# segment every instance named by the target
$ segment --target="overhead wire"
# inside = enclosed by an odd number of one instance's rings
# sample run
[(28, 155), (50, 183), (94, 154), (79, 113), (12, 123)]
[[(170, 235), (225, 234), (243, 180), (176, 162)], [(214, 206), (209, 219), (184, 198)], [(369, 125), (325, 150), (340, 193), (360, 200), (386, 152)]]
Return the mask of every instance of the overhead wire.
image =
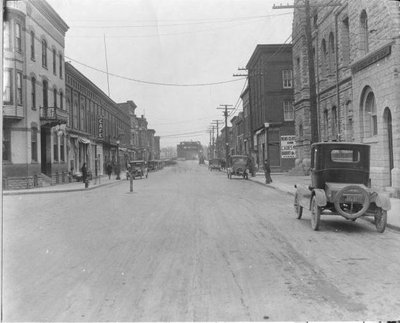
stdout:
[(142, 80), (124, 76), (117, 74), (108, 72), (100, 69), (81, 62), (72, 58), (65, 56), (66, 59), (74, 62), (78, 64), (94, 70), (114, 77), (139, 83), (154, 85), (176, 87), (199, 87), (206, 86), (219, 85), (229, 83), (237, 82), (244, 79), (246, 78), (228, 80), (222, 81), (203, 83), (184, 84), (176, 83), (168, 83), (149, 81)]

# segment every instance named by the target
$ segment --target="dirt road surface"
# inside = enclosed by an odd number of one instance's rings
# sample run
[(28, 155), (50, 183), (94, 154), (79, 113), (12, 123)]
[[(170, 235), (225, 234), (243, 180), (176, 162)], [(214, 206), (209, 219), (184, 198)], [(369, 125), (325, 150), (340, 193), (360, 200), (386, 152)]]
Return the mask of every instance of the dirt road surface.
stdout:
[(133, 194), (129, 192), (129, 181), (122, 180), (115, 185), (84, 192), (12, 196), (4, 196), (3, 240), (3, 320), (8, 321), (250, 321), (383, 320), (400, 318), (400, 233), (389, 229), (383, 234), (377, 233), (373, 225), (366, 221), (351, 222), (339, 217), (323, 217), (320, 232), (311, 231), (309, 213), (305, 211), (302, 221), (294, 217), (292, 196), (239, 178), (228, 180), (223, 172), (212, 172), (194, 162), (180, 162), (178, 166), (151, 173), (149, 178), (135, 181)]

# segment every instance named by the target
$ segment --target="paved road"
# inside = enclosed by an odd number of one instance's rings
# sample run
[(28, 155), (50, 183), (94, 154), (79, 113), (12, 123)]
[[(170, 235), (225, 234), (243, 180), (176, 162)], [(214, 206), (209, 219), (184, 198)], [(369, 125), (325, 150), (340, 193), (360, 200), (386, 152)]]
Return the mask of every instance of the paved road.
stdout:
[(338, 217), (324, 218), (319, 232), (311, 231), (309, 213), (304, 213), (302, 221), (294, 218), (291, 196), (241, 179), (228, 180), (223, 173), (209, 171), (203, 166), (190, 162), (183, 162), (176, 166), (151, 174), (148, 179), (134, 181), (134, 193), (129, 193), (129, 181), (91, 191), (67, 193), (14, 196), (4, 196), (4, 237), (3, 318), (7, 321), (224, 321), (386, 320), (400, 317), (400, 233), (388, 229), (384, 234), (377, 233), (373, 225), (365, 221), (350, 222)]

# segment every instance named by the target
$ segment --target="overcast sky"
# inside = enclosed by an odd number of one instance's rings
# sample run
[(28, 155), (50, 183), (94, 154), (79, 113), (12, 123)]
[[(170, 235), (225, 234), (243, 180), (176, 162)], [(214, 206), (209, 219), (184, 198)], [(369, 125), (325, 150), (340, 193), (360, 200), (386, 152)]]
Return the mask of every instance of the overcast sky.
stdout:
[[(149, 128), (156, 129), (156, 135), (161, 136), (161, 147), (174, 146), (182, 140), (200, 140), (204, 146), (209, 143), (209, 134), (207, 130), (213, 119), (223, 120), (222, 111), (215, 109), (221, 104), (236, 104), (245, 83), (240, 77), (233, 77), (233, 73), (241, 73), (237, 69), (246, 65), (257, 44), (277, 44), (287, 42), (292, 30), (292, 10), (272, 10), (273, 4), (281, 4), (277, 0), (47, 0), (70, 27), (67, 33), (65, 50), (66, 60), (70, 62), (107, 94), (107, 75), (94, 69), (106, 71), (105, 42), (107, 50), (108, 72), (117, 76), (109, 76), (110, 96), (116, 102), (134, 101), (138, 107), (135, 113), (139, 116), (144, 114), (149, 123)], [(198, 86), (182, 86), (185, 85), (216, 83), (234, 80), (236, 81), (216, 85)], [(181, 86), (167, 86), (142, 83), (138, 81), (181, 85)]]

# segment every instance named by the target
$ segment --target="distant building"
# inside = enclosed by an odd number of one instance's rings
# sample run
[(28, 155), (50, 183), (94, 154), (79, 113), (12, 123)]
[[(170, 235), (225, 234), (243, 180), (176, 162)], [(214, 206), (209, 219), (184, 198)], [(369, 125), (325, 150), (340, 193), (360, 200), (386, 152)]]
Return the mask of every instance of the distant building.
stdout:
[(129, 145), (127, 149), (128, 151), (129, 160), (135, 160), (138, 153), (139, 143), (138, 121), (135, 112), (137, 105), (131, 100), (129, 100), (123, 103), (118, 103), (119, 108), (129, 114), (130, 128)]
[(183, 158), (187, 160), (198, 159), (200, 155), (201, 153), (202, 155), (202, 147), (200, 142), (198, 141), (185, 141), (177, 145), (177, 157), (179, 158)]
[(22, 189), (64, 182), (68, 180), (68, 168), (66, 156), (66, 139), (65, 126), (68, 116), (65, 106), (65, 84), (64, 57), (65, 35), (69, 27), (64, 21), (45, 0), (30, 1), (26, 0), (18, 1), (3, 1), (4, 6), (3, 27), (3, 139), (3, 189)]
[(249, 88), (248, 85), (241, 95), (243, 111), (243, 153), (247, 155), (250, 155), (251, 143), (252, 136), (251, 129), (250, 108), (249, 97)]
[[(249, 114), (252, 139), (252, 156), (259, 168), (268, 157), (272, 171), (286, 171), (294, 167), (295, 163), (295, 153), (293, 145), (295, 132), (294, 125), (293, 90), (292, 44), (279, 44), (277, 45), (258, 45), (252, 55), (246, 67), (248, 71), (249, 79), (249, 87), (248, 91), (249, 99)], [(245, 97), (247, 93), (241, 96)]]

